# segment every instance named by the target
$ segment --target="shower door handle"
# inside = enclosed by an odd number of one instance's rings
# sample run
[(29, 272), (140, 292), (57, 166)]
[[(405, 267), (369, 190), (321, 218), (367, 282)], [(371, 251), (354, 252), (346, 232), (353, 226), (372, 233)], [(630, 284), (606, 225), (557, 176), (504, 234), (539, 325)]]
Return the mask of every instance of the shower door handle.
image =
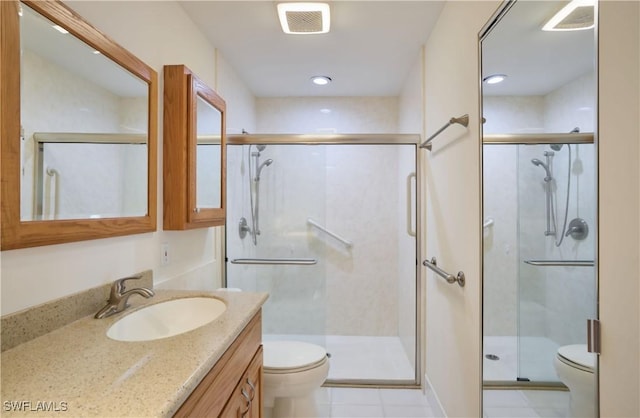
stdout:
[(406, 183), (406, 198), (407, 202), (406, 223), (407, 234), (412, 237), (416, 237), (416, 232), (413, 228), (413, 198), (412, 178), (417, 180), (416, 172), (412, 172), (407, 176)]
[(232, 259), (229, 261), (233, 264), (262, 265), (313, 265), (317, 264), (317, 259), (305, 258), (241, 258), (239, 259)]

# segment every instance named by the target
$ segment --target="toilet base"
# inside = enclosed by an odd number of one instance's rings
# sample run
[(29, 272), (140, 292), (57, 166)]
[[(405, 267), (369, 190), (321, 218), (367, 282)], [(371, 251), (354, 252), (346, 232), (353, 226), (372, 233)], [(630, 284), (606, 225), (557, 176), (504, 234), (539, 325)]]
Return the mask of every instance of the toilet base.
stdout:
[(569, 388), (570, 402), (567, 417), (576, 418), (597, 418), (595, 403), (595, 383), (593, 373), (589, 373), (565, 364), (556, 357), (554, 363), (556, 373), (562, 382)]
[(595, 403), (592, 397), (588, 397), (576, 395), (570, 391), (570, 404), (568, 413), (568, 417), (574, 418), (596, 418), (597, 416), (595, 409)]

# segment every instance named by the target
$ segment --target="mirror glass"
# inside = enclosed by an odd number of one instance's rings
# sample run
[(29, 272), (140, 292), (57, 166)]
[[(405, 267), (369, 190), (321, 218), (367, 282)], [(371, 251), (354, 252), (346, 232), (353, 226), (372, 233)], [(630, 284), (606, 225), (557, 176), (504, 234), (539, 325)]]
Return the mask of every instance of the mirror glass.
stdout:
[(148, 213), (147, 191), (148, 179), (148, 84), (93, 48), (23, 4), (20, 22), (21, 56), (21, 115), (22, 137), (21, 146), (20, 219), (24, 221), (32, 220), (105, 218), (143, 216)]
[(222, 116), (221, 112), (198, 93), (197, 98), (197, 114), (196, 125), (197, 129), (196, 166), (196, 208), (221, 208), (221, 176), (222, 172), (221, 167), (221, 146)]
[[(571, 2), (563, 1), (519, 1), (507, 3), (481, 39), (483, 165), (483, 358), (484, 415), (495, 416), (497, 410), (511, 416), (597, 416), (596, 375), (597, 359), (595, 354), (587, 352), (587, 319), (597, 318), (596, 242), (597, 174), (596, 131), (597, 88), (595, 71), (596, 57), (594, 22), (595, 6), (584, 2), (560, 21), (555, 30), (542, 30), (546, 23)], [(494, 75), (501, 75), (502, 81), (498, 82)]]

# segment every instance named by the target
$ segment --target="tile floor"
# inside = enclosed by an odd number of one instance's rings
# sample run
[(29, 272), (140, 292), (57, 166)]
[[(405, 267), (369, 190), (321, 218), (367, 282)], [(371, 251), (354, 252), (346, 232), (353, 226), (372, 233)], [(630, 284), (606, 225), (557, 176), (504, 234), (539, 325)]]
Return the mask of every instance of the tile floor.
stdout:
[[(328, 418), (356, 418), (360, 417), (373, 418), (408, 418), (421, 417), (428, 418), (437, 416), (420, 389), (330, 388), (323, 387), (317, 393), (319, 417)], [(501, 417), (516, 418), (542, 417), (555, 418), (565, 417), (569, 393), (565, 391), (517, 390), (485, 390), (483, 395), (484, 407), (483, 418), (497, 418)]]
[(520, 390), (485, 390), (483, 394), (483, 403), (484, 409), (483, 414), (485, 418), (495, 418), (502, 417), (517, 418), (540, 417), (556, 418), (565, 417), (569, 402), (569, 391)]
[(344, 418), (354, 418), (361, 417), (372, 418), (387, 417), (392, 418), (429, 417), (436, 417), (421, 390), (414, 389), (336, 388), (327, 388), (323, 387), (317, 394), (319, 417)]

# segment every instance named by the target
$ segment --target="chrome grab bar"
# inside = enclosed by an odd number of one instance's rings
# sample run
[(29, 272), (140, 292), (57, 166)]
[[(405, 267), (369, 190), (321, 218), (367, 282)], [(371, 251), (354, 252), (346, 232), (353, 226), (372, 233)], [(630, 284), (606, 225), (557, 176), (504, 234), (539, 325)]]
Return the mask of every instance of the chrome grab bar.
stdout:
[(313, 265), (317, 264), (317, 259), (303, 258), (242, 258), (240, 259), (233, 259), (229, 261), (233, 264), (258, 265)]
[(425, 148), (430, 151), (432, 150), (432, 146), (431, 141), (438, 135), (446, 129), (453, 124), (459, 124), (465, 127), (469, 126), (468, 125), (469, 119), (469, 114), (464, 115), (457, 118), (452, 117), (447, 124), (446, 124), (432, 135), (419, 146), (419, 148)]
[(460, 287), (465, 287), (465, 276), (463, 272), (459, 271), (456, 277), (446, 272), (437, 266), (437, 261), (435, 257), (432, 257), (431, 260), (424, 260), (423, 265), (434, 271), (437, 274), (445, 279), (448, 283), (452, 284), (457, 282)]
[(317, 228), (328, 235), (344, 244), (347, 248), (351, 248), (353, 246), (352, 242), (330, 231), (316, 222), (310, 218), (308, 218), (307, 221), (308, 224), (313, 226)]
[(524, 260), (524, 263), (535, 266), (549, 266), (582, 267), (589, 267), (594, 266), (594, 260)]

